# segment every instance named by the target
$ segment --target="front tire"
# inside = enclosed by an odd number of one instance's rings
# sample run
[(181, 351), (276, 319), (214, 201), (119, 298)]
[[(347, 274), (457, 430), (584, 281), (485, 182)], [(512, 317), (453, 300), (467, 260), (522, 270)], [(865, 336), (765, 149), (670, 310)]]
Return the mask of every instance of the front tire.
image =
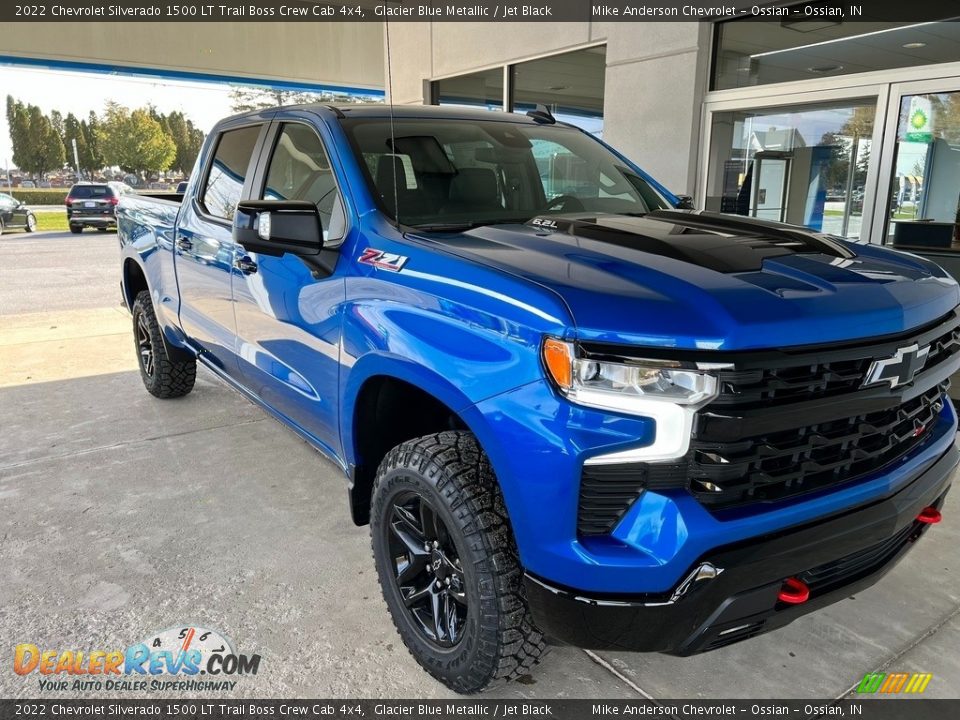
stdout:
[(133, 308), (133, 329), (139, 367), (142, 381), (147, 391), (156, 397), (164, 399), (181, 397), (189, 393), (194, 387), (196, 376), (196, 361), (192, 359), (184, 361), (175, 361), (168, 357), (160, 328), (153, 309), (150, 293), (145, 290), (137, 294)]
[(523, 589), (523, 574), (504, 502), (490, 463), (474, 437), (468, 432), (443, 432), (403, 443), (389, 452), (379, 467), (372, 492), (371, 526), (373, 552), (381, 589), (399, 635), (416, 661), (435, 678), (458, 693), (475, 693), (507, 680), (527, 675), (547, 650), (543, 636), (533, 623)]
[(32, 212), (27, 214), (26, 224), (25, 228), (28, 233), (32, 233), (36, 231), (37, 223), (36, 217)]

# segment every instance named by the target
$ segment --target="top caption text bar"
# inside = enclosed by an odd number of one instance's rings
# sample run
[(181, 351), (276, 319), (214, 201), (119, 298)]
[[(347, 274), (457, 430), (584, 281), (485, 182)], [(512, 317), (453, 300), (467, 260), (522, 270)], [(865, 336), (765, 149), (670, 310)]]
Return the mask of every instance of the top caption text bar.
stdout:
[(760, 21), (817, 23), (907, 21), (912, 23), (948, 19), (945, 15), (960, 15), (960, 10), (949, 12), (950, 3), (939, 0), (863, 0), (859, 2), (765, 2), (746, 4), (738, 0), (637, 2), (581, 0), (457, 0), (347, 0), (343, 2), (311, 2), (307, 0), (221, 0), (212, 3), (187, 0), (172, 3), (137, 0), (35, 0), (31, 2), (5, 2), (0, 5), (0, 22), (120, 22), (124, 21), (235, 22), (402, 22), (407, 21), (472, 22), (642, 22), (656, 21), (707, 22), (742, 18)]

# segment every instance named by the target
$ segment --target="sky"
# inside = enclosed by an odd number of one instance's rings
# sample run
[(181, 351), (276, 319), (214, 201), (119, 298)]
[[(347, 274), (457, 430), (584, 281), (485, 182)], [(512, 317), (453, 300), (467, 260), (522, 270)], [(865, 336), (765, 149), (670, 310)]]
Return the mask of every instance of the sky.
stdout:
[[(65, 115), (71, 111), (79, 118), (85, 118), (91, 109), (101, 113), (106, 102), (110, 100), (132, 107), (139, 107), (151, 103), (161, 112), (181, 111), (206, 133), (218, 120), (231, 113), (229, 98), (229, 86), (224, 84), (136, 77), (95, 73), (86, 73), (0, 65), (0, 91), (3, 102), (8, 94), (26, 103), (37, 105), (46, 113), (57, 109)], [(5, 114), (0, 109), (0, 168), (11, 164), (12, 149)]]

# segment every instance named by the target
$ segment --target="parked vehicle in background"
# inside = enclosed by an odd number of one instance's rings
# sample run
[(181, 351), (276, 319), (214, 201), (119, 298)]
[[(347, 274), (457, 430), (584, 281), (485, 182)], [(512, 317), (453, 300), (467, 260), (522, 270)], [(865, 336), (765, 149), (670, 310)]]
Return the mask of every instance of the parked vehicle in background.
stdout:
[(116, 208), (122, 195), (133, 192), (132, 188), (124, 183), (116, 182), (99, 183), (81, 182), (72, 186), (65, 200), (68, 223), (71, 233), (80, 234), (85, 227), (92, 227), (103, 233), (116, 226)]
[(176, 192), (181, 195), (185, 193), (187, 189), (188, 185), (188, 181), (182, 181), (177, 185)]
[[(874, 585), (935, 524), (958, 463), (957, 416), (947, 394), (950, 376), (960, 370), (960, 287), (944, 270), (924, 258), (757, 218), (682, 210), (680, 199), (594, 137), (539, 110), (527, 116), (459, 108), (315, 105), (262, 110), (225, 119), (210, 133), (183, 201), (126, 195), (117, 209), (123, 301), (130, 311), (141, 378), (150, 394), (169, 399), (190, 393), (200, 364), (249, 396), (330, 458), (347, 475), (353, 522), (370, 527), (375, 567), (388, 610), (405, 645), (427, 672), (461, 693), (529, 674), (552, 639), (583, 647), (692, 655), (752, 638)], [(886, 611), (891, 622), (913, 596), (933, 591), (942, 577), (900, 587)], [(828, 643), (813, 635), (806, 642), (828, 652)], [(283, 482), (282, 466), (263, 482)]]
[(36, 187), (35, 183), (32, 181), (27, 180), (21, 183), (21, 187), (25, 189), (32, 189)]
[(28, 232), (35, 231), (37, 223), (34, 213), (22, 202), (6, 194), (0, 193), (0, 236), (6, 229), (24, 229)]

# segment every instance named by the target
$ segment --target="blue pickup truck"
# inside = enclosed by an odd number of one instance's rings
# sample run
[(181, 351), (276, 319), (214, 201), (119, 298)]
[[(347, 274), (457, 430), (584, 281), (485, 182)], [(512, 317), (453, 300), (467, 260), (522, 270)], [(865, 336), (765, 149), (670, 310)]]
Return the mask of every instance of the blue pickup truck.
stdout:
[(442, 107), (315, 106), (262, 110), (225, 119), (209, 135), (181, 203), (125, 194), (118, 207), (123, 299), (130, 311), (142, 379), (151, 394), (170, 399), (190, 392), (200, 363), (298, 433), (344, 471), (354, 523), (369, 526), (376, 569), (394, 625), (416, 661), (453, 690), (468, 693), (529, 673), (551, 643), (687, 655), (712, 650), (774, 629), (874, 584), (935, 523), (958, 462), (956, 414), (947, 394), (949, 377), (960, 368), (960, 293), (954, 279), (923, 258), (753, 218), (692, 211), (623, 155), (541, 110), (523, 116)]

